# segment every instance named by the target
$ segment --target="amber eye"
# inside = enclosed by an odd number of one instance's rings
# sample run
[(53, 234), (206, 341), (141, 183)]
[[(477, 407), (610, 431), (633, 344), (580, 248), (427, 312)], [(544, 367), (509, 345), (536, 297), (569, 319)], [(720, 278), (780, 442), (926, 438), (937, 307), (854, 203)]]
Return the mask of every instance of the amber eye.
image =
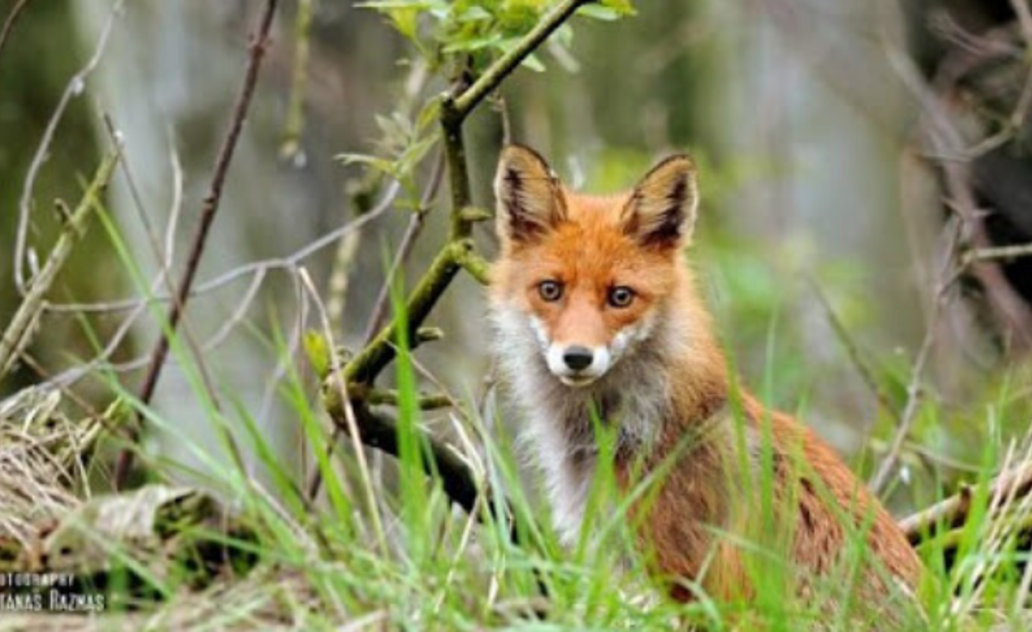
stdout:
[(552, 280), (547, 280), (540, 283), (538, 288), (541, 298), (547, 302), (553, 302), (557, 301), (561, 298), (563, 291), (563, 286), (560, 282)]
[(612, 307), (621, 308), (629, 306), (635, 297), (635, 293), (632, 289), (625, 286), (620, 286), (610, 289), (608, 296), (608, 302)]

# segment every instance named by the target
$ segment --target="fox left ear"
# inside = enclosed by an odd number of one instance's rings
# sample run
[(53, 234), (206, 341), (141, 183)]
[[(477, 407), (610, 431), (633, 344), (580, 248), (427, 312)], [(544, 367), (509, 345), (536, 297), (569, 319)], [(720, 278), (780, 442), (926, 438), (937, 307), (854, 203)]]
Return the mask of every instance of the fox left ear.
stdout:
[(512, 144), (503, 149), (500, 158), (495, 183), (495, 193), (498, 205), (497, 224), (499, 236), (512, 243), (531, 243), (560, 223), (566, 218), (565, 199), (560, 182), (545, 160), (535, 151), (526, 146)]
[(694, 228), (698, 202), (698, 191), (695, 165), (689, 155), (679, 154), (665, 159), (650, 170), (636, 186), (622, 212), (623, 229), (643, 246), (665, 250), (679, 248), (689, 240)]

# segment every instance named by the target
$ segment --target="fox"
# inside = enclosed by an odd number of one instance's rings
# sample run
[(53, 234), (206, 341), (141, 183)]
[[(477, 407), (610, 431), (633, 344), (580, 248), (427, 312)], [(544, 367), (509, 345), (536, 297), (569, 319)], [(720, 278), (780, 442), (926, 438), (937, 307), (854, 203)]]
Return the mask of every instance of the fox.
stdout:
[(824, 441), (790, 415), (770, 410), (733, 380), (726, 357), (684, 251), (690, 246), (700, 198), (696, 166), (688, 154), (675, 154), (659, 162), (629, 191), (603, 197), (567, 189), (539, 152), (517, 143), (502, 148), (494, 182), (499, 257), (491, 264), (488, 300), (498, 364), (515, 404), (525, 418), (525, 438), (542, 473), (557, 535), (568, 545), (578, 540), (598, 459), (603, 458), (597, 433), (599, 419), (614, 432), (614, 447), (608, 452), (619, 490), (628, 493), (647, 476), (661, 470), (655, 491), (630, 505), (636, 546), (673, 599), (689, 603), (704, 593), (712, 598), (748, 600), (756, 599), (743, 539), (766, 530), (761, 500), (734, 473), (742, 462), (754, 474), (769, 466), (776, 525), (794, 574), (796, 594), (805, 595), (848, 565), (846, 552), (851, 532), (866, 541), (868, 559), (855, 580), (859, 598), (878, 604), (897, 588), (912, 596), (923, 574), (922, 562), (890, 514)]

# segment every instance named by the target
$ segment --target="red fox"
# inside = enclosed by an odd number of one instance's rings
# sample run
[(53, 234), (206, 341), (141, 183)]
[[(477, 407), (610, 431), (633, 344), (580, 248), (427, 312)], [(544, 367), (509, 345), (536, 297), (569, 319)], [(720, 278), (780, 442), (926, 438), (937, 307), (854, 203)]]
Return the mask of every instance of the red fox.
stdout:
[[(889, 514), (823, 441), (789, 416), (767, 410), (747, 392), (733, 393), (724, 355), (682, 252), (692, 237), (699, 195), (695, 167), (688, 155), (675, 155), (659, 163), (628, 193), (605, 197), (584, 195), (566, 189), (542, 157), (530, 148), (514, 145), (503, 149), (495, 182), (501, 255), (491, 269), (490, 300), (500, 364), (527, 419), (530, 444), (544, 473), (558, 533), (568, 543), (578, 536), (599, 452), (590, 410), (615, 427), (614, 469), (619, 487), (626, 491), (668, 459), (672, 463), (649, 502), (640, 501), (630, 510), (640, 547), (675, 599), (694, 599), (697, 585), (712, 597), (749, 600), (754, 597), (741, 540), (764, 529), (759, 496), (747, 494), (733, 472), (743, 462), (751, 473), (770, 466), (774, 502), (787, 560), (793, 566), (797, 594), (840, 569), (850, 570), (845, 553), (852, 533), (868, 542), (866, 564), (852, 585), (867, 601), (877, 601), (896, 587), (912, 592), (922, 573), (921, 561)], [(697, 437), (692, 446), (682, 449), (684, 437)]]

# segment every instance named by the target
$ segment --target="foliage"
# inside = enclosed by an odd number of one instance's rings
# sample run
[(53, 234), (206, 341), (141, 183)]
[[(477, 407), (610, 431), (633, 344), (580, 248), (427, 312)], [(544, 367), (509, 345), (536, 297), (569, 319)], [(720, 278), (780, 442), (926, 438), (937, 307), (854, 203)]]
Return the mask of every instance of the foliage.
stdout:
[[(553, 0), (376, 0), (359, 5), (381, 12), (402, 36), (412, 44), (417, 59), (408, 60), (408, 64), (425, 63), (431, 71), (451, 83), (478, 76), (499, 56), (511, 51), (542, 19), (557, 3)], [(346, 164), (364, 164), (410, 185), (415, 169), (438, 142), (440, 135), (436, 125), (440, 103), (435, 95), (416, 108), (403, 106), (389, 115), (376, 115), (376, 121), (381, 133), (378, 155), (347, 153), (338, 156)], [(579, 8), (578, 14), (589, 19), (610, 21), (635, 14), (630, 0), (605, 0)], [(548, 43), (556, 55), (569, 57), (574, 31), (569, 22), (560, 26)], [(521, 62), (524, 67), (541, 72), (546, 68), (538, 55), (532, 52)]]
[[(541, 19), (554, 3), (549, 0), (375, 0), (362, 5), (382, 12), (397, 30), (414, 45), (417, 51), (431, 62), (433, 67), (453, 66), (450, 74), (467, 69), (476, 74), (483, 70), (493, 58), (512, 49)], [(600, 20), (613, 20), (635, 13), (630, 0), (603, 0), (600, 4), (583, 7), (578, 11), (581, 15)], [(552, 45), (567, 49), (571, 43), (573, 34), (571, 26), (564, 25), (558, 31)], [(523, 63), (532, 70), (544, 71), (544, 64), (533, 53)]]

